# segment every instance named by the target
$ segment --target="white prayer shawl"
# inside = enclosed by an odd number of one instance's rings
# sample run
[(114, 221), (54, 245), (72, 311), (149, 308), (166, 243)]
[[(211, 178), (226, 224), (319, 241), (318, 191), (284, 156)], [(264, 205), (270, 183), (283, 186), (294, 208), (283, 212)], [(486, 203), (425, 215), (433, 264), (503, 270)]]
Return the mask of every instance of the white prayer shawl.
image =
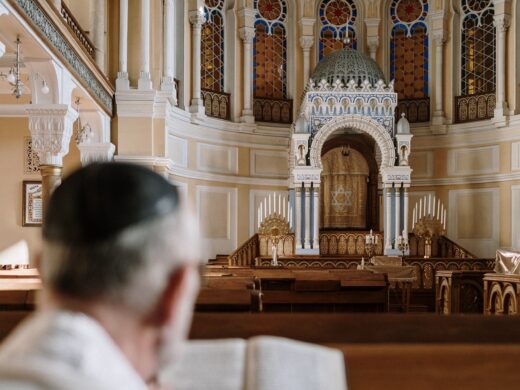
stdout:
[(148, 390), (146, 385), (104, 329), (93, 319), (83, 314), (63, 311), (48, 311), (37, 312), (16, 329), (0, 348), (0, 389), (18, 390), (65, 389), (79, 390), (84, 389), (103, 389)]

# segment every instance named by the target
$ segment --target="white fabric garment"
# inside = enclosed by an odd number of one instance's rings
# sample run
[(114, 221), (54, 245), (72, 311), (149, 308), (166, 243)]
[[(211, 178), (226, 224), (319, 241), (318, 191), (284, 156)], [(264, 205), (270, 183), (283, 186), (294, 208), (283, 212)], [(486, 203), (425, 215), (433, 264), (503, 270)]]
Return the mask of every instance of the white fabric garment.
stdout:
[(72, 389), (76, 390), (87, 389), (103, 389), (147, 390), (146, 385), (104, 329), (93, 319), (83, 314), (64, 311), (49, 310), (37, 312), (16, 329), (0, 347), (0, 389), (13, 390)]

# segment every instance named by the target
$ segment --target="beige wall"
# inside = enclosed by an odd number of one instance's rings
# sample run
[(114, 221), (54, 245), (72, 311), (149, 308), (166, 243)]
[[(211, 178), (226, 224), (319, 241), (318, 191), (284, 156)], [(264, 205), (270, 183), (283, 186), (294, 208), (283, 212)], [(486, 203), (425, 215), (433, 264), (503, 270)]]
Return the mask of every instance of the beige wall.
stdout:
[[(0, 175), (2, 182), (0, 186), (0, 251), (21, 240), (26, 240), (29, 246), (31, 262), (33, 262), (40, 248), (40, 239), (41, 229), (37, 227), (22, 227), (22, 184), (24, 180), (32, 180), (41, 181), (40, 174), (24, 174), (24, 138), (30, 137), (27, 118), (16, 118), (0, 117)], [(64, 160), (64, 175), (68, 174), (79, 166), (79, 151), (72, 141), (69, 154)]]

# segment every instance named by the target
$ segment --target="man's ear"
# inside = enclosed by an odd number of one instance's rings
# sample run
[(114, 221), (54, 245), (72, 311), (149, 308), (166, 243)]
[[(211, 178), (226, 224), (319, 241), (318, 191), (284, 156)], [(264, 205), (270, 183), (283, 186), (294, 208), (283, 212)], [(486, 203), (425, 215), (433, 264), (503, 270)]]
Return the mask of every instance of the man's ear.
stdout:
[(188, 294), (188, 280), (190, 276), (190, 272), (194, 272), (190, 265), (183, 265), (170, 274), (164, 291), (159, 299), (156, 312), (155, 320), (157, 321), (157, 325), (164, 325), (168, 323), (172, 323), (175, 319), (173, 318), (175, 315), (175, 308), (182, 303), (182, 299), (186, 299), (186, 294)]

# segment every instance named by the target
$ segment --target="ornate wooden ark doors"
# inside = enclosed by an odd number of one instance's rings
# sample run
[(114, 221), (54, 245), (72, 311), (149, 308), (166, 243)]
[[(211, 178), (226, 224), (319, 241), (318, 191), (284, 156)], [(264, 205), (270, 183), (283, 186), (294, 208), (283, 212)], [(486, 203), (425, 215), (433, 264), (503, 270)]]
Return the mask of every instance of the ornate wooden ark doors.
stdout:
[(364, 154), (348, 145), (334, 147), (324, 153), (322, 157), (322, 166), (320, 202), (321, 210), (321, 228), (328, 229), (352, 230), (375, 228), (374, 222), (376, 213), (373, 201), (377, 195), (377, 189), (372, 182), (374, 176), (371, 172), (369, 161), (372, 156), (368, 156), (368, 161)]

